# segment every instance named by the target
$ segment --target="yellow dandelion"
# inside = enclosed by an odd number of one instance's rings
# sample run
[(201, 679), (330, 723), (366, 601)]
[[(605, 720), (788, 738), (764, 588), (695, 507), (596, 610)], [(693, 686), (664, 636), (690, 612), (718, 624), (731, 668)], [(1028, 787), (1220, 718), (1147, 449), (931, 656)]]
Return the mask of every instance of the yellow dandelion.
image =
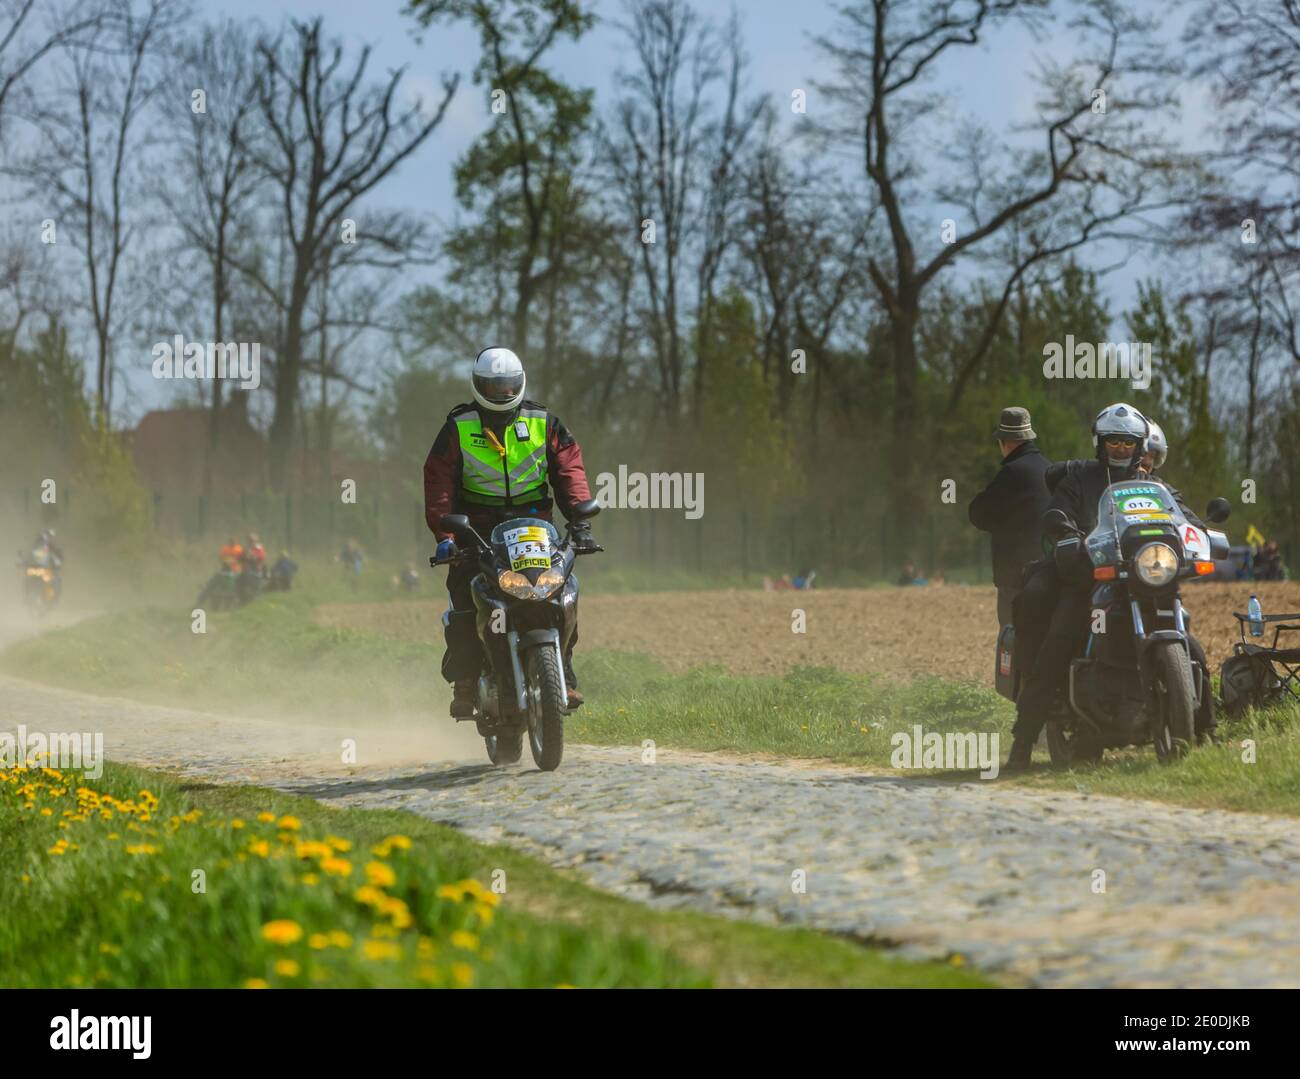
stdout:
[(375, 960), (392, 960), (400, 957), (400, 950), (397, 945), (389, 941), (371, 939), (363, 942), (363, 951), (366, 957)]
[(243, 983), (243, 987), (247, 989), (265, 989), (269, 987), (267, 982), (263, 979), (259, 978), (249, 978)]
[(290, 815), (286, 815), (281, 817), (277, 823), (277, 827), (282, 830), (291, 831), (296, 831), (301, 829), (301, 821), (295, 817)]
[(393, 870), (384, 863), (376, 861), (366, 863), (365, 870), (368, 881), (372, 884), (379, 887), (391, 887), (396, 881), (396, 876)]
[(274, 965), (275, 972), (282, 977), (293, 978), (298, 976), (301, 970), (299, 963), (291, 959), (278, 959)]
[(303, 930), (295, 921), (287, 919), (281, 919), (266, 923), (262, 929), (263, 938), (275, 944), (290, 944), (295, 943), (303, 937)]
[(320, 863), (321, 870), (327, 874), (344, 877), (352, 875), (352, 864), (345, 859), (335, 857), (331, 857), (322, 860)]
[(328, 935), (330, 944), (337, 948), (344, 949), (351, 947), (353, 938), (347, 932), (340, 930), (331, 930)]
[(308, 944), (311, 949), (316, 950), (322, 950), (329, 946), (329, 939), (326, 934), (317, 932), (311, 934), (308, 938)]
[(461, 962), (452, 964), (450, 969), (453, 979), (458, 987), (466, 988), (472, 985), (474, 977), (474, 972), (472, 967), (468, 963)]
[(450, 943), (456, 948), (473, 952), (478, 950), (480, 945), (479, 938), (473, 933), (463, 930), (457, 930), (452, 933), (450, 937)]
[(273, 822), (275, 818), (274, 814), (267, 812), (258, 813), (257, 819), (259, 822), (268, 823)]

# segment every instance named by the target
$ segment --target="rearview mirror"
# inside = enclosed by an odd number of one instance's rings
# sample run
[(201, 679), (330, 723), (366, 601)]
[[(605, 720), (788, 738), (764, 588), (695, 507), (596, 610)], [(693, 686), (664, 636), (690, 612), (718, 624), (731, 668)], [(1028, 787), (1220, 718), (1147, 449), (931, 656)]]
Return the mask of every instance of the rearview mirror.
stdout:
[(568, 516), (574, 521), (580, 521), (588, 519), (597, 515), (601, 510), (601, 505), (597, 500), (589, 499), (575, 504)]
[(463, 514), (446, 514), (439, 519), (439, 527), (441, 531), (448, 532), (457, 537), (469, 530), (469, 518)]
[(1219, 524), (1227, 520), (1231, 512), (1231, 506), (1227, 499), (1217, 496), (1208, 503), (1205, 519), (1210, 523)]
[(1054, 542), (1066, 537), (1076, 531), (1074, 523), (1065, 512), (1059, 509), (1049, 509), (1043, 515), (1043, 530), (1046, 536)]

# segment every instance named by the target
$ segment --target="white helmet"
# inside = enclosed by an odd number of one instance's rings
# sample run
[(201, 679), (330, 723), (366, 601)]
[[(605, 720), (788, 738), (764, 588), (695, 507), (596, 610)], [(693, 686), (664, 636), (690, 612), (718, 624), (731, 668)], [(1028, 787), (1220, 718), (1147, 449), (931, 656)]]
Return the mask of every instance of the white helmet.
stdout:
[[(1093, 443), (1098, 459), (1115, 467), (1122, 467), (1138, 460), (1145, 451), (1149, 425), (1144, 416), (1133, 406), (1120, 402), (1106, 407), (1097, 416), (1092, 427)], [(1132, 454), (1125, 461), (1111, 461), (1104, 448), (1104, 441), (1109, 436), (1119, 436), (1134, 440), (1137, 444)]]
[(1145, 450), (1153, 456), (1152, 471), (1156, 471), (1164, 465), (1167, 459), (1169, 447), (1165, 434), (1159, 424), (1153, 420), (1149, 420), (1149, 428)]
[(523, 398), (526, 381), (525, 373), (521, 362), (513, 350), (497, 347), (489, 347), (479, 353), (474, 363), (472, 375), (472, 393), (479, 405), (491, 411), (504, 412), (510, 411), (517, 407)]

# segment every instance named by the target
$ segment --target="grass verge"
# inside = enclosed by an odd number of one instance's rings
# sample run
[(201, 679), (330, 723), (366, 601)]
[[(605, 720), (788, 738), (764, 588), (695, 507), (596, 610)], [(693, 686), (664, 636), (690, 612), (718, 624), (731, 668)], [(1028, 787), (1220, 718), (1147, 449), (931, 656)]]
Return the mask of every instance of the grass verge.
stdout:
[[(439, 648), (362, 631), (314, 625), (307, 596), (264, 597), (243, 610), (209, 617), (207, 634), (192, 634), (187, 613), (147, 609), (96, 619), (16, 644), (0, 655), (0, 671), (83, 691), (252, 715), (306, 714), (325, 719), (441, 710), (449, 692), (438, 673)], [(664, 746), (829, 760), (889, 770), (895, 734), (920, 724), (928, 733), (998, 733), (1005, 758), (1015, 710), (990, 688), (938, 678), (922, 678), (906, 684), (824, 668), (799, 668), (782, 677), (733, 676), (713, 667), (673, 675), (645, 656), (583, 650), (577, 662), (588, 704), (568, 721), (570, 740), (606, 744), (638, 744), (649, 738)], [(1158, 800), (1194, 806), (1300, 815), (1300, 708), (1281, 708), (1221, 723), (1222, 746), (1201, 748), (1173, 766), (1160, 766), (1149, 748), (1108, 753), (1103, 762), (1061, 771), (1044, 767), (1000, 782)], [(974, 779), (974, 772), (961, 772), (954, 779)]]
[(915, 963), (808, 930), (771, 928), (700, 914), (656, 911), (596, 891), (508, 848), (479, 845), (453, 830), (401, 812), (331, 808), (310, 800), (258, 788), (205, 786), (123, 766), (109, 766), (99, 781), (50, 769), (0, 769), (0, 910), (0, 984), (9, 987), (286, 987), (811, 986), (978, 987), (993, 984), (954, 957), (950, 963)]

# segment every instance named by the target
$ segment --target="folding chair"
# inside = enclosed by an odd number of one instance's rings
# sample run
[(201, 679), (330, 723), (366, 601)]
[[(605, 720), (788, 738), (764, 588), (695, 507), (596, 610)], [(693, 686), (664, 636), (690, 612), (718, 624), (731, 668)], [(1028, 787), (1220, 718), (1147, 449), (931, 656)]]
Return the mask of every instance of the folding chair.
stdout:
[(1278, 614), (1266, 614), (1259, 620), (1275, 625), (1271, 646), (1251, 644), (1246, 637), (1247, 627), (1251, 620), (1248, 614), (1233, 612), (1239, 624), (1240, 643), (1234, 644), (1234, 656), (1247, 656), (1252, 663), (1264, 662), (1277, 682), (1276, 694), (1279, 698), (1283, 689), (1295, 700), (1300, 703), (1300, 647), (1279, 647), (1279, 637), (1286, 632), (1300, 633), (1300, 613)]

